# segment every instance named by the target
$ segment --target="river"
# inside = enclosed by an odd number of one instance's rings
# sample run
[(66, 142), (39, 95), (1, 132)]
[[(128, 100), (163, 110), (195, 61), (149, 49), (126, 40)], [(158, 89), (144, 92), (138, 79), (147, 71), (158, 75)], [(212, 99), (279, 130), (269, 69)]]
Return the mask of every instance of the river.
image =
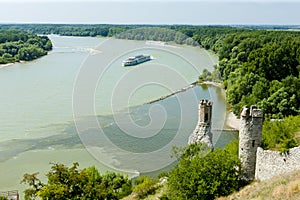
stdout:
[[(44, 179), (44, 175), (50, 168), (50, 163), (63, 163), (70, 166), (73, 162), (79, 162), (81, 168), (94, 165), (101, 171), (112, 170), (125, 173), (132, 177), (142, 173), (149, 173), (160, 170), (171, 165), (175, 160), (169, 157), (172, 145), (182, 146), (186, 145), (189, 136), (196, 125), (197, 119), (197, 103), (199, 99), (213, 99), (213, 138), (213, 142), (216, 147), (222, 147), (236, 136), (231, 133), (225, 133), (218, 130), (223, 128), (226, 114), (226, 107), (224, 93), (220, 88), (212, 87), (203, 88), (198, 86), (160, 101), (151, 104), (147, 103), (184, 87), (197, 80), (199, 74), (205, 68), (212, 69), (217, 62), (216, 56), (198, 47), (171, 45), (164, 45), (148, 44), (143, 41), (131, 41), (108, 38), (68, 37), (49, 35), (54, 47), (48, 55), (34, 61), (15, 64), (8, 67), (0, 68), (0, 89), (1, 93), (0, 104), (0, 118), (1, 122), (0, 131), (0, 191), (12, 190), (17, 189), (21, 192), (26, 186), (20, 184), (23, 174), (28, 173), (40, 172), (40, 178)], [(121, 62), (126, 58), (141, 53), (153, 55), (153, 60), (133, 67), (126, 68), (121, 66)]]

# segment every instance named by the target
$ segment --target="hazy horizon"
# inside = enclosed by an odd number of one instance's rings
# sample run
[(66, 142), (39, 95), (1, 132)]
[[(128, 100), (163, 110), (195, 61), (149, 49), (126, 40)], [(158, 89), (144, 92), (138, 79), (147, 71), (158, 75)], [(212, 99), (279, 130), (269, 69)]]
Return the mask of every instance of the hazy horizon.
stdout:
[(90, 0), (86, 2), (79, 0), (72, 1), (68, 0), (43, 0), (39, 1), (27, 0), (0, 0), (0, 23), (5, 24), (9, 23), (68, 24), (176, 24), (199, 25), (240, 25), (244, 24), (249, 25), (300, 25), (300, 1), (264, 0), (223, 0), (225, 1), (215, 0), (209, 1), (205, 0), (183, 1), (175, 1), (169, 0), (162, 2), (155, 0), (130, 1), (130, 0), (107, 1), (101, 0)]

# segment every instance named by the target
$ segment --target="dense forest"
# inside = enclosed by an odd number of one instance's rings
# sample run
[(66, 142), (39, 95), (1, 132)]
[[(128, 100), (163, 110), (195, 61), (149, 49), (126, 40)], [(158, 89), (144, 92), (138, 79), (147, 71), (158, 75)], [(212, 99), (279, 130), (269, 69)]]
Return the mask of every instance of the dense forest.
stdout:
[(0, 30), (0, 64), (5, 64), (9, 63), (18, 62), (22, 60), (25, 61), (29, 61), (40, 57), (47, 54), (47, 50), (48, 51), (52, 49), (52, 44), (50, 40), (49, 40), (47, 36), (38, 36), (35, 34), (30, 34), (26, 32), (22, 31), (10, 30)]
[[(287, 31), (290, 29), (296, 29), (299, 27), (291, 26), (239, 26), (235, 27), (223, 26), (202, 26), (180, 25), (82, 25), (74, 25), (62, 24), (58, 25), (50, 24), (17, 24), (13, 25), (0, 25), (0, 30), (17, 30), (26, 31), (32, 34), (54, 34), (74, 36), (95, 36), (108, 37), (113, 36), (117, 38), (135, 40), (154, 40), (167, 42), (171, 41), (178, 44), (199, 45), (204, 48), (211, 50), (218, 54), (219, 58), (219, 64), (213, 74), (221, 77), (226, 91), (228, 103), (232, 106), (233, 112), (238, 115), (243, 105), (247, 105), (256, 104), (263, 109), (264, 113), (270, 118), (280, 118), (291, 115), (298, 115), (300, 111), (300, 80), (299, 76), (300, 68), (300, 32), (296, 31)], [(8, 45), (14, 45), (17, 47), (10, 47), (11, 52), (5, 52), (6, 44), (0, 48), (1, 62), (3, 63), (15, 60), (28, 60), (33, 58), (24, 52), (33, 52), (33, 46), (27, 46), (24, 40), (20, 39), (18, 40), (9, 41)], [(49, 42), (46, 38), (40, 37), (40, 42), (32, 41), (35, 39), (28, 37), (29, 44), (35, 45), (35, 54), (41, 54), (51, 47)], [(18, 45), (26, 49), (21, 51)], [(258, 30), (264, 28), (270, 30)]]
[(216, 49), (219, 56), (219, 62), (218, 69), (223, 79), (223, 83), (226, 90), (227, 100), (232, 106), (234, 112), (238, 115), (243, 105), (252, 105), (256, 104), (263, 109), (264, 113), (271, 118), (280, 118), (291, 115), (298, 115), (300, 111), (300, 79), (299, 75), (300, 69), (300, 32), (274, 31), (246, 31), (227, 35), (220, 46)]

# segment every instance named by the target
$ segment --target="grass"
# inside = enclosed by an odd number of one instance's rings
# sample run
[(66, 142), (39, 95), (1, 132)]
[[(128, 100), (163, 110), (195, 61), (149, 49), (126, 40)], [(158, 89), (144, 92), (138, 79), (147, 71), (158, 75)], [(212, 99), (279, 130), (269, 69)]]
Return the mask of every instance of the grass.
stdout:
[[(141, 199), (145, 200), (159, 200), (159, 199), (167, 190), (167, 184), (165, 183), (158, 183), (156, 186), (157, 188), (154, 193), (149, 195), (144, 198)], [(132, 194), (128, 196), (123, 198), (122, 200), (138, 200), (142, 198), (138, 198), (137, 194), (133, 193)]]
[[(251, 184), (246, 186), (238, 192), (236, 192), (229, 196), (225, 197), (221, 197), (216, 200), (300, 200), (300, 170), (288, 174), (282, 175), (277, 176), (269, 180), (265, 181), (255, 181)], [(167, 190), (167, 183), (162, 183), (156, 190), (154, 194), (149, 195), (142, 200), (158, 200)], [(122, 199), (123, 200), (140, 200), (134, 193)]]
[(227, 197), (221, 197), (216, 200), (284, 200), (300, 200), (300, 171), (296, 171), (285, 175), (281, 175), (273, 178), (267, 181), (259, 182), (261, 181), (256, 181), (249, 185), (245, 187), (241, 190)]

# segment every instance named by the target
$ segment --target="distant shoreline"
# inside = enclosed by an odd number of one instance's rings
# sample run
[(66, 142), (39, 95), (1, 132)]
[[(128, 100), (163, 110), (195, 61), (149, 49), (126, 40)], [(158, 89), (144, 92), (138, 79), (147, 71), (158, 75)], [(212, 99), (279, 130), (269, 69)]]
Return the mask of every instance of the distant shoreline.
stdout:
[(9, 63), (5, 64), (0, 64), (0, 68), (8, 67), (15, 64), (16, 63)]
[(16, 64), (24, 63), (26, 61), (18, 61), (20, 62), (16, 62), (4, 64), (0, 64), (0, 69), (3, 68), (12, 66)]

